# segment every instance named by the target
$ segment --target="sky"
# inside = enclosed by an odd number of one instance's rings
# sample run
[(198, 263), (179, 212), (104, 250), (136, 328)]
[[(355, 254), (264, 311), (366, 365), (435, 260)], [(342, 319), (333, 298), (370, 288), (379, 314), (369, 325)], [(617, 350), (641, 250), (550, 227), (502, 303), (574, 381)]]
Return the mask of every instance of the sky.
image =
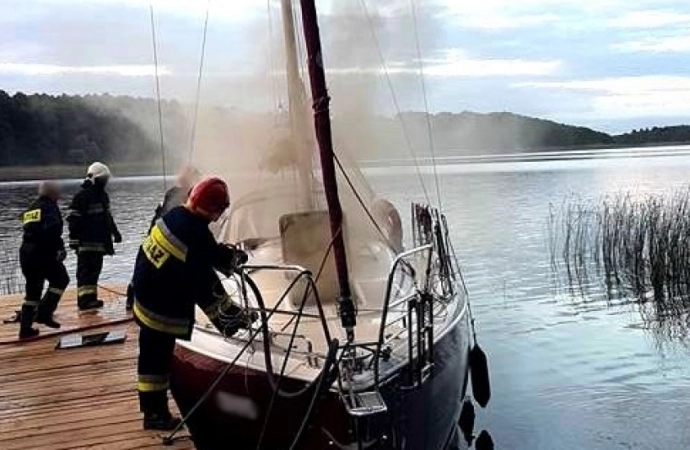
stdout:
[[(463, 111), (508, 111), (616, 132), (642, 127), (690, 123), (690, 1), (680, 0), (317, 0), (334, 108), (356, 108), (367, 102), (370, 109), (391, 114), (398, 110)], [(153, 4), (162, 96), (187, 101), (195, 98), (203, 24), (208, 4), (209, 22), (200, 101), (206, 103), (257, 109), (278, 108), (283, 100), (280, 4), (275, 0), (0, 0), (0, 90), (76, 94), (105, 93), (152, 97), (155, 91), (150, 8)]]

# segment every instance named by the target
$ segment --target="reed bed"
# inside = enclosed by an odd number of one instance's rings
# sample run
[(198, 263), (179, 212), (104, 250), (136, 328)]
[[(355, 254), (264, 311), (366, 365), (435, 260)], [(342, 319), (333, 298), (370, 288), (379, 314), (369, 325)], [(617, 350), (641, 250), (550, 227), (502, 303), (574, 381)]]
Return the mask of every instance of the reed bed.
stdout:
[[(687, 330), (690, 299), (690, 187), (665, 195), (648, 195), (642, 198), (635, 198), (627, 194), (614, 195), (595, 201), (570, 197), (559, 207), (551, 206), (549, 222), (549, 237), (551, 252), (551, 263), (556, 274), (565, 274), (570, 287), (583, 292), (593, 286), (604, 285), (609, 298), (628, 297), (642, 305), (641, 312), (653, 321), (675, 321), (683, 325), (682, 329)], [(674, 326), (672, 333), (677, 334), (678, 327)]]

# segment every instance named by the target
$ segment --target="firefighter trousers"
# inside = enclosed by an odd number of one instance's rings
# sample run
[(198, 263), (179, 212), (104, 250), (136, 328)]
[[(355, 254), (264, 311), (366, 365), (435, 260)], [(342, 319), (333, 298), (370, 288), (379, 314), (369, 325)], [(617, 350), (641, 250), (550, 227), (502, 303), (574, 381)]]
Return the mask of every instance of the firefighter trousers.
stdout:
[(104, 254), (100, 252), (79, 250), (77, 256), (77, 268), (78, 306), (82, 308), (91, 303), (97, 300), (98, 291), (97, 287), (100, 275), (102, 270)]
[(171, 335), (157, 331), (140, 323), (138, 367), (137, 371), (138, 377), (137, 387), (139, 396), (140, 410), (145, 413), (162, 414), (168, 411), (168, 398), (169, 380), (176, 338)]
[[(64, 264), (53, 257), (49, 258), (20, 255), (20, 262), (22, 271), (26, 281), (25, 288), (25, 301), (23, 306), (37, 312), (38, 316), (49, 318), (57, 308), (60, 300), (65, 289), (69, 283), (69, 277)], [(48, 281), (49, 285), (44, 296), (43, 292), (45, 281)]]

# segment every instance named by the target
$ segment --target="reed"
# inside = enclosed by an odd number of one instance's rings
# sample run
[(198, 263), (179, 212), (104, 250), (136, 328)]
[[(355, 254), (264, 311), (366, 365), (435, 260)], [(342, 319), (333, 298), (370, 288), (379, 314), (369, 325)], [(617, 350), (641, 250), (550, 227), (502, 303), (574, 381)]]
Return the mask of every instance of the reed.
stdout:
[(609, 196), (597, 201), (588, 201), (573, 197), (567, 199), (560, 208), (551, 207), (549, 218), (549, 239), (551, 251), (551, 264), (556, 272), (565, 272), (570, 286), (582, 289), (594, 283), (604, 283), (610, 296), (632, 296), (639, 302), (654, 301), (657, 307), (670, 310), (687, 307), (690, 290), (690, 187), (665, 196), (652, 194), (637, 200), (626, 194)]

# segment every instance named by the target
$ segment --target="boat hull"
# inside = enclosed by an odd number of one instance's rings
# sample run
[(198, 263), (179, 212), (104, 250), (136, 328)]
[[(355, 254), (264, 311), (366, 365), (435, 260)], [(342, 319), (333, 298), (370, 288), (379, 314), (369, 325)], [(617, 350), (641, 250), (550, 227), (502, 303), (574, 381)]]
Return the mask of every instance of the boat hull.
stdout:
[[(380, 448), (415, 450), (440, 450), (448, 448), (455, 432), (461, 401), (464, 396), (468, 378), (468, 356), (470, 335), (467, 317), (463, 314), (436, 343), (434, 368), (430, 377), (421, 387), (410, 389), (405, 387), (405, 370), (384, 385), (381, 390), (389, 412), (358, 419), (356, 423), (347, 413), (337, 393), (330, 391), (323, 393), (315, 404), (307, 427), (295, 448), (308, 449), (339, 448), (347, 449)], [(295, 398), (273, 397), (273, 391), (264, 372), (236, 366), (224, 375), (212, 393), (190, 418), (188, 426), (198, 450), (237, 449), (255, 449), (260, 439), (262, 449), (283, 450), (290, 448), (308, 410), (313, 390)], [(195, 351), (191, 345), (177, 345), (171, 379), (172, 394), (182, 413), (186, 415), (219, 376), (225, 366), (224, 362)], [(306, 387), (303, 381), (286, 378), (281, 381), (281, 388), (287, 391), (296, 391)]]

